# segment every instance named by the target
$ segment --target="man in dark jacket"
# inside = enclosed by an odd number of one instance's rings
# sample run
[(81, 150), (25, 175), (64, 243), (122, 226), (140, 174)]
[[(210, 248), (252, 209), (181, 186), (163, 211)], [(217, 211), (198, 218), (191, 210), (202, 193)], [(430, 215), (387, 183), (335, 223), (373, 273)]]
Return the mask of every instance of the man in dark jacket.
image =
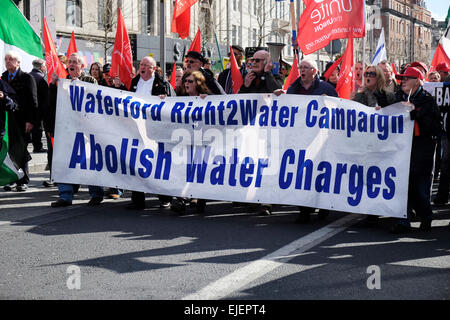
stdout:
[[(227, 94), (231, 94), (233, 93), (231, 74), (231, 68), (227, 68), (219, 74), (218, 79), (219, 84), (220, 84)], [(232, 50), (234, 55), (236, 59), (237, 64), (240, 69), (241, 75), (244, 80), (247, 74), (247, 71), (245, 63), (242, 63), (244, 52), (243, 48), (238, 45), (232, 45)], [(229, 53), (229, 57), (230, 55), (232, 53)]]
[[(253, 58), (251, 58), (252, 68), (247, 74), (239, 91), (239, 94), (244, 93), (272, 93), (276, 90), (282, 88), (282, 79), (278, 75), (276, 79), (272, 73), (272, 64), (269, 52), (264, 50), (260, 50), (254, 53)], [(272, 204), (262, 204), (259, 208), (259, 215), (271, 215), (272, 211)]]
[(238, 93), (272, 93), (277, 90), (282, 88), (283, 83), (282, 78), (278, 75), (274, 76), (272, 72), (272, 63), (270, 59), (270, 55), (268, 51), (260, 50), (255, 52), (252, 58), (249, 59), (249, 63), (251, 63), (252, 67), (245, 78), (241, 87)]
[[(156, 71), (156, 61), (151, 57), (144, 57), (140, 63), (138, 73), (132, 80), (131, 84), (130, 91), (146, 96), (158, 96), (162, 95), (169, 96), (175, 96), (175, 93), (171, 85), (161, 76)], [(145, 209), (145, 193), (143, 192), (132, 191), (132, 202), (126, 206), (129, 209)], [(172, 197), (164, 195), (158, 195), (160, 202), (160, 207), (165, 208), (169, 208)]]
[(32, 63), (33, 67), (32, 71), (28, 74), (32, 75), (35, 80), (37, 89), (38, 109), (37, 116), (37, 120), (36, 124), (31, 131), (31, 136), (33, 147), (33, 152), (36, 153), (41, 152), (45, 152), (48, 150), (43, 149), (42, 138), (42, 122), (43, 116), (47, 108), (48, 98), (48, 83), (44, 74), (45, 70), (45, 62), (41, 59), (35, 59)]
[(184, 64), (185, 71), (200, 71), (204, 76), (206, 81), (206, 85), (213, 95), (226, 94), (222, 87), (217, 80), (213, 78), (210, 74), (203, 69), (203, 65), (206, 63), (206, 59), (198, 52), (194, 51), (190, 51), (185, 55)]
[[(21, 57), (16, 51), (8, 51), (5, 56), (5, 65), (7, 70), (2, 75), (2, 79), (8, 82), (16, 93), (17, 101), (19, 110), (14, 114), (21, 133), (25, 142), (27, 135), (37, 123), (37, 115), (38, 105), (36, 84), (34, 78), (27, 73), (23, 72), (20, 68)], [(29, 180), (28, 163), (26, 163), (23, 169), (25, 175), (15, 183), (4, 187), (4, 191), (11, 191), (15, 186), (17, 191), (27, 191)]]
[[(49, 110), (45, 124), (46, 128), (45, 129), (51, 137), (54, 137), (56, 115), (57, 97), (57, 88), (58, 76), (55, 72), (52, 76), (51, 82), (49, 88)], [(67, 62), (68, 70), (68, 79), (77, 80), (97, 84), (97, 81), (92, 77), (84, 74), (83, 69), (85, 68), (82, 57), (77, 53), (72, 53)], [(76, 185), (64, 183), (58, 183), (58, 191), (60, 199), (51, 203), (51, 207), (62, 207), (71, 206), (74, 194), (78, 189), (80, 185)], [(87, 206), (98, 206), (103, 200), (104, 192), (103, 187), (95, 186), (88, 186), (91, 198)]]
[(423, 74), (415, 67), (408, 67), (403, 74), (399, 74), (395, 77), (401, 80), (401, 91), (398, 91), (396, 95), (397, 101), (408, 101), (404, 104), (412, 108), (410, 114), (411, 120), (415, 120), (415, 127), (412, 144), (410, 170), (408, 192), (408, 217), (405, 219), (397, 219), (396, 223), (392, 226), (391, 232), (396, 233), (403, 233), (411, 231), (410, 222), (413, 210), (421, 218), (420, 230), (427, 231), (431, 229), (432, 215), (432, 210), (430, 202), (430, 196), (434, 155), (436, 147), (436, 142), (442, 130), (440, 113), (434, 98), (422, 87), (422, 82), (424, 78)]
[[(329, 83), (320, 79), (317, 73), (318, 69), (316, 62), (312, 60), (302, 60), (299, 67), (300, 77), (290, 85), (286, 93), (288, 94), (311, 95), (324, 95), (337, 97), (338, 95), (334, 87)], [(315, 210), (315, 208), (303, 206), (299, 206), (299, 214), (296, 223), (307, 224), (310, 220), (310, 216)], [(319, 212), (319, 218), (322, 219), (329, 213), (329, 210), (320, 209)], [(274, 92), (277, 96), (285, 92), (281, 89)]]

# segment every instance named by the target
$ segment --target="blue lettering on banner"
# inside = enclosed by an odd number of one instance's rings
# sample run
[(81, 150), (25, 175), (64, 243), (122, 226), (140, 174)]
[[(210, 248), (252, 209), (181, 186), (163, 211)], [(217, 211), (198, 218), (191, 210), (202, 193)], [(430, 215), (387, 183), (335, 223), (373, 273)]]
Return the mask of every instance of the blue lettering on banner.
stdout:
[[(395, 182), (393, 179), (396, 175), (396, 171), (394, 167), (389, 167), (383, 172), (378, 166), (371, 166), (367, 168), (361, 165), (352, 164), (348, 171), (348, 164), (339, 163), (333, 164), (327, 161), (321, 161), (316, 166), (313, 160), (306, 158), (306, 150), (299, 149), (297, 158), (294, 149), (288, 149), (284, 151), (281, 160), (278, 180), (280, 188), (284, 190), (291, 188), (299, 190), (310, 190), (313, 182), (315, 186), (315, 192), (320, 193), (329, 193), (340, 194), (346, 191), (342, 189), (344, 175), (348, 175), (348, 186), (347, 191), (351, 195), (347, 197), (347, 202), (350, 206), (354, 207), (359, 205), (365, 192), (370, 199), (381, 197), (386, 200), (392, 199), (395, 195)], [(334, 188), (331, 188), (334, 178)], [(314, 175), (315, 171), (319, 174)], [(366, 185), (366, 191), (363, 190)]]

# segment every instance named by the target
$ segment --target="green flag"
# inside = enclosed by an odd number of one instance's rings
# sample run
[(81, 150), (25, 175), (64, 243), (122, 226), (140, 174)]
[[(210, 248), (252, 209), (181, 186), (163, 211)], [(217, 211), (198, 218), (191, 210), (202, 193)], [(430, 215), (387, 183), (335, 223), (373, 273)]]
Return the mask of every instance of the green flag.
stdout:
[(5, 120), (4, 123), (4, 128), (0, 128), (0, 132), (3, 131), (4, 135), (2, 138), (0, 148), (0, 187), (16, 181), (22, 177), (23, 177), (23, 171), (19, 171), (13, 163), (9, 153), (10, 140), (8, 130), (9, 132), (8, 119), (8, 114), (5, 110), (3, 115)]
[(16, 6), (11, 0), (0, 0), (0, 71), (5, 71), (4, 60), (5, 53), (12, 50), (17, 52), (22, 56), (21, 67), (23, 71), (28, 72), (32, 70), (32, 61), (37, 58), (43, 58), (43, 55), (40, 38), (35, 32), (27, 20)]
[(449, 5), (448, 12), (447, 16), (445, 20), (446, 25), (447, 27), (449, 22), (450, 16), (450, 7)]

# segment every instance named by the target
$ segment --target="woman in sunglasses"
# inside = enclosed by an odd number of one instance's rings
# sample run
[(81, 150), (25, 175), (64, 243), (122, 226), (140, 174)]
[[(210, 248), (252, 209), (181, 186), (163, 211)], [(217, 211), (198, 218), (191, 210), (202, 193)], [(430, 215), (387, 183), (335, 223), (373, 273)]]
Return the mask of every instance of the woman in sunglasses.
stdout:
[(385, 79), (384, 74), (381, 69), (377, 66), (372, 65), (366, 67), (364, 74), (364, 84), (354, 96), (353, 100), (370, 107), (385, 107), (391, 104), (395, 103), (395, 96), (393, 93), (385, 91)]
[[(384, 107), (394, 103), (396, 99), (394, 93), (385, 90), (385, 85), (386, 83), (384, 74), (380, 67), (372, 65), (366, 67), (364, 74), (364, 82), (363, 86), (359, 88), (359, 92), (356, 94), (352, 100), (356, 101), (369, 107)], [(365, 221), (366, 226), (369, 227), (376, 226), (378, 222), (378, 216), (373, 215), (369, 215)]]
[[(211, 93), (206, 84), (206, 79), (200, 71), (188, 71), (183, 74), (182, 80), (181, 91), (181, 96), (199, 96), (202, 98)], [(171, 204), (171, 210), (179, 213), (180, 214), (184, 214), (186, 210), (186, 206), (188, 205), (196, 208), (197, 213), (203, 213), (205, 209), (206, 205), (206, 200), (202, 199), (191, 199), (187, 198), (177, 197)]]

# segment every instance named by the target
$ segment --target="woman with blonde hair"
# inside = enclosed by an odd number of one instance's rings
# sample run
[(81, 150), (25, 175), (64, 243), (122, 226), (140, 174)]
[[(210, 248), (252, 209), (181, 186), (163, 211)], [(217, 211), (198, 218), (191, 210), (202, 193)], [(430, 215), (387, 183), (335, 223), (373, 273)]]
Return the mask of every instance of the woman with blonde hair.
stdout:
[(386, 83), (384, 74), (380, 67), (373, 65), (369, 65), (371, 66), (367, 66), (364, 72), (364, 83), (352, 100), (359, 102), (370, 107), (384, 107), (391, 104), (395, 103), (395, 97), (394, 93), (389, 92), (385, 90), (385, 85)]

